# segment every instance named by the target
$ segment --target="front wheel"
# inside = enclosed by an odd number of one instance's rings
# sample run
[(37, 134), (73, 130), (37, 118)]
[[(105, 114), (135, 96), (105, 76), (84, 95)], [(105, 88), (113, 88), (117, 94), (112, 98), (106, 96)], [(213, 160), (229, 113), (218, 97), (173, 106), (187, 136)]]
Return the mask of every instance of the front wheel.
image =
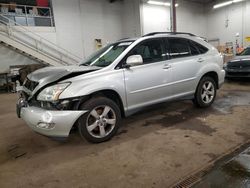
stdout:
[(216, 84), (213, 78), (205, 76), (206, 77), (203, 77), (198, 85), (193, 101), (196, 106), (203, 108), (211, 106), (211, 105), (214, 101), (216, 96)]
[(121, 115), (120, 110), (116, 103), (109, 99), (104, 97), (95, 97), (86, 102), (87, 103), (82, 104), (80, 108), (83, 110), (88, 110), (88, 112), (81, 117), (78, 122), (78, 127), (80, 135), (89, 141), (89, 142), (98, 143), (106, 141), (110, 139), (114, 136), (118, 129), (120, 124), (121, 119)]

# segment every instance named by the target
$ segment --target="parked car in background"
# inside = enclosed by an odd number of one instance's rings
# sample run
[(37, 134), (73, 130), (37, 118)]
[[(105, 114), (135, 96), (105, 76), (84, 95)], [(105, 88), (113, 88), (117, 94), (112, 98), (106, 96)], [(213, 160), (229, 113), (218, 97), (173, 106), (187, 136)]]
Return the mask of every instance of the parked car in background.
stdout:
[(225, 64), (224, 68), (226, 72), (226, 78), (242, 78), (246, 77), (250, 78), (250, 46), (243, 51), (243, 52), (239, 54), (234, 58), (227, 63)]
[(17, 114), (35, 131), (46, 136), (64, 138), (68, 136), (72, 127), (77, 126), (81, 136), (91, 142), (99, 143), (108, 140), (115, 135), (120, 125), (121, 119), (130, 115), (144, 107), (154, 104), (179, 99), (188, 98), (192, 99), (195, 105), (202, 108), (208, 107), (214, 102), (217, 90), (224, 83), (225, 72), (223, 69), (223, 59), (216, 49), (201, 38), (189, 33), (151, 33), (137, 39), (125, 39), (111, 44), (105, 47), (83, 62), (80, 65), (64, 67), (50, 67), (38, 70), (28, 75), (26, 80), (23, 86), (20, 90), (20, 98), (17, 105)]

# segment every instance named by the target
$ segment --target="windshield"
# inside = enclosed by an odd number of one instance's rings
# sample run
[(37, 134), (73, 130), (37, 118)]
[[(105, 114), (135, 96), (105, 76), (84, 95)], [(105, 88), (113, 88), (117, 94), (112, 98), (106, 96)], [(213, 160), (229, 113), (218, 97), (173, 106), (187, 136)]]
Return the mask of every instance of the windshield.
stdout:
[(128, 41), (124, 42), (119, 42), (108, 45), (95, 53), (82, 63), (79, 65), (93, 66), (104, 67), (108, 66), (113, 63), (113, 62), (127, 47), (133, 43), (133, 41)]
[(250, 55), (250, 48), (246, 48), (244, 51), (239, 54), (241, 56)]

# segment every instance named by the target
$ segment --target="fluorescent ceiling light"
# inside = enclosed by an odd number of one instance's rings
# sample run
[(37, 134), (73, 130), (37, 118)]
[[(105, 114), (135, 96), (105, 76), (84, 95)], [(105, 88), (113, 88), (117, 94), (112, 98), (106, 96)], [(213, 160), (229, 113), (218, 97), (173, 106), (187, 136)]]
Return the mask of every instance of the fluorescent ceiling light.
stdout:
[[(159, 1), (150, 0), (146, 2), (149, 4), (156, 5), (167, 6), (171, 6), (171, 3), (167, 2), (163, 2)], [(178, 7), (179, 5), (180, 4), (175, 4), (175, 7)]]
[(147, 2), (148, 4), (157, 5), (170, 6), (170, 3), (165, 2), (155, 1), (150, 0)]
[(215, 9), (220, 8), (226, 6), (227, 6), (233, 3), (232, 1), (227, 1), (229, 2), (226, 2), (214, 5), (213, 8)]
[(236, 3), (244, 1), (245, 0), (233, 0), (233, 3)]
[(230, 5), (234, 3), (236, 3), (241, 2), (246, 0), (230, 0), (232, 1), (228, 1), (214, 5), (213, 8), (215, 9)]

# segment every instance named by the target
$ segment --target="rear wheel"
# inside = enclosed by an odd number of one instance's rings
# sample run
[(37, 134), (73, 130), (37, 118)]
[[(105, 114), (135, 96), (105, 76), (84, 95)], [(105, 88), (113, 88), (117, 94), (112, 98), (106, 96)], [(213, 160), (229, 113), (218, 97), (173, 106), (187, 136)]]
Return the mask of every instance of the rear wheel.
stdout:
[(195, 98), (193, 100), (194, 104), (199, 107), (203, 108), (211, 106), (211, 105), (214, 101), (216, 96), (216, 84), (213, 78), (206, 76), (202, 78), (198, 86), (195, 94)]
[(80, 118), (78, 122), (78, 127), (80, 135), (89, 141), (89, 142), (98, 143), (106, 141), (110, 139), (114, 136), (118, 129), (120, 124), (121, 119), (121, 115), (120, 110), (116, 103), (109, 99), (104, 97), (97, 97), (91, 99), (83, 104), (79, 107), (83, 110), (88, 110), (88, 112), (81, 117)]

